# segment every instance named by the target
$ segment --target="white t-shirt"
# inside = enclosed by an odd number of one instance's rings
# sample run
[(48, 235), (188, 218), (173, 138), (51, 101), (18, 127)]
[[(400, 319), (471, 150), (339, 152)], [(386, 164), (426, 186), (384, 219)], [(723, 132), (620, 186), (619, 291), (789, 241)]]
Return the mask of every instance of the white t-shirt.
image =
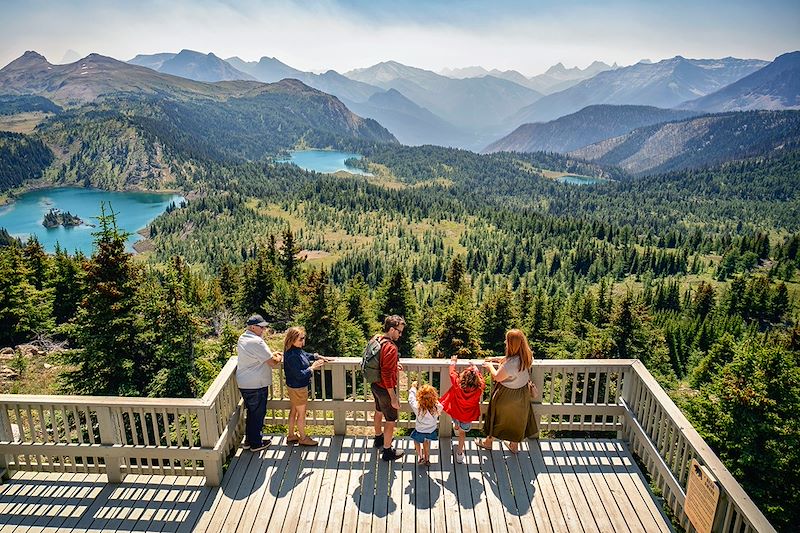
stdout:
[(272, 368), (266, 363), (273, 355), (270, 349), (262, 338), (249, 330), (247, 330), (238, 338), (237, 349), (238, 361), (236, 375), (238, 387), (242, 389), (257, 389), (272, 386)]
[(511, 389), (518, 389), (526, 386), (530, 378), (530, 371), (525, 369), (521, 369), (521, 360), (518, 356), (514, 356), (507, 359), (500, 367), (500, 369), (504, 369), (508, 377), (500, 383), (505, 387)]
[(443, 407), (442, 404), (437, 402), (436, 408), (437, 412), (435, 415), (428, 411), (424, 411), (420, 414), (418, 408), (418, 404), (416, 396), (417, 392), (415, 388), (410, 388), (409, 393), (408, 402), (416, 416), (415, 428), (417, 432), (424, 433), (430, 433), (437, 429), (439, 415), (442, 411)]

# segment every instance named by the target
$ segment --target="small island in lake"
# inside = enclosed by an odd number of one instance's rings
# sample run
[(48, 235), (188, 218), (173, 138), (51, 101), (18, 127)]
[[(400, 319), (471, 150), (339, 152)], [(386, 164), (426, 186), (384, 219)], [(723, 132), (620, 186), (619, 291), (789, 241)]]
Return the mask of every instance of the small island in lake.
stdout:
[(71, 214), (69, 211), (63, 212), (56, 208), (51, 208), (48, 213), (45, 214), (42, 225), (47, 228), (54, 228), (59, 226), (70, 227), (82, 225), (83, 221), (77, 216)]

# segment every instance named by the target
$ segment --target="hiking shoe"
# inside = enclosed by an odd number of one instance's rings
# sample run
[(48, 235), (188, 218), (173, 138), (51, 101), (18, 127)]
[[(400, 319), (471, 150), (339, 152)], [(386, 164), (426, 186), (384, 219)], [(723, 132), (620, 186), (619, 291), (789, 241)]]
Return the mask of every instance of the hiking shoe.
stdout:
[(260, 445), (255, 447), (250, 448), (251, 452), (257, 452), (266, 449), (271, 443), (271, 439), (264, 439)]
[(318, 442), (314, 440), (307, 436), (306, 436), (299, 440), (298, 439), (298, 444), (302, 446), (317, 446)]
[(463, 464), (464, 462), (464, 454), (460, 452), (457, 451), (455, 455), (455, 462), (459, 464)]
[(400, 458), (404, 455), (404, 452), (393, 448), (384, 448), (382, 454), (382, 459), (385, 461), (392, 461), (396, 460)]
[(383, 434), (381, 434), (374, 437), (374, 447), (377, 448), (383, 448), (384, 444), (384, 438)]

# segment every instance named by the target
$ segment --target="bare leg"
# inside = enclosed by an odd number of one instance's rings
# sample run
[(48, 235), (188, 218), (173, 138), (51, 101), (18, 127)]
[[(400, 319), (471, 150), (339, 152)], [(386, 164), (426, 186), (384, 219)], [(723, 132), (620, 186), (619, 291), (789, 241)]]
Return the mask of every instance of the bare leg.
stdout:
[(459, 453), (464, 454), (465, 442), (465, 433), (466, 433), (463, 429), (459, 428), (458, 428), (457, 432), (458, 436), (458, 449)]
[(419, 462), (423, 460), (425, 459), (421, 453), (421, 446), (415, 439), (414, 441), (415, 451)]
[(383, 416), (381, 412), (375, 410), (374, 417), (374, 424), (375, 436), (379, 435), (383, 432), (382, 425)]
[(297, 426), (299, 435), (302, 440), (306, 437), (305, 427), (305, 423), (306, 405), (296, 406)]
[(384, 449), (393, 447), (392, 446), (393, 433), (396, 423), (397, 422), (392, 422), (386, 421), (384, 425), (383, 435), (384, 437)]
[(430, 460), (430, 441), (426, 439), (423, 444), (424, 456), (425, 459), (428, 463)]
[(297, 409), (295, 406), (291, 406), (289, 415), (288, 428), (288, 432), (287, 430), (288, 437), (293, 437), (295, 433), (295, 422), (297, 413)]

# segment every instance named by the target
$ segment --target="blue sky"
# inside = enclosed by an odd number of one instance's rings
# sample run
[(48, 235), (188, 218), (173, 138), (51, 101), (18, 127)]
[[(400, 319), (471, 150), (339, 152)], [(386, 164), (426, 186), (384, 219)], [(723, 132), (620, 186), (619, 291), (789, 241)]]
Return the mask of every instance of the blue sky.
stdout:
[(331, 0), (321, 1), (157, 0), (123, 1), (113, 0), (0, 0), (0, 65), (4, 65), (28, 50), (37, 50), (53, 62), (60, 62), (69, 49), (84, 55), (95, 52), (125, 60), (139, 53), (176, 52), (184, 48), (253, 60), (266, 56), (275, 57), (299, 69), (317, 71), (332, 68), (341, 72), (391, 59), (431, 70), (479, 65), (489, 68), (514, 69), (528, 75), (536, 75), (557, 62), (584, 68), (595, 59), (627, 66), (644, 58), (658, 60), (678, 55), (692, 58), (735, 57), (770, 59), (784, 52), (800, 49), (800, 2), (770, 0), (752, 1), (591, 1), (453, 0), (433, 1)]

